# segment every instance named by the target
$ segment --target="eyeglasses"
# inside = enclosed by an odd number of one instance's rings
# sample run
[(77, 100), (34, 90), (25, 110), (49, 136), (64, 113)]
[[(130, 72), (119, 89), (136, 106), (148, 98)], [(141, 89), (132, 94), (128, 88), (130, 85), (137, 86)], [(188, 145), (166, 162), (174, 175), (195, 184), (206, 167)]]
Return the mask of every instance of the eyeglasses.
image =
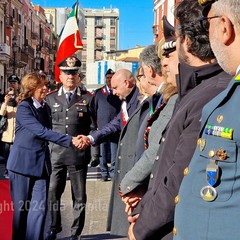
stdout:
[(144, 74), (140, 74), (136, 76), (137, 80), (140, 81), (141, 79), (141, 77), (145, 77), (145, 75)]
[(208, 26), (207, 26), (209, 29), (209, 24), (211, 19), (218, 18), (222, 17), (221, 16), (217, 16), (207, 17), (201, 16), (199, 19), (201, 26), (203, 29), (206, 29), (206, 24), (204, 27), (204, 20), (205, 22), (208, 21)]

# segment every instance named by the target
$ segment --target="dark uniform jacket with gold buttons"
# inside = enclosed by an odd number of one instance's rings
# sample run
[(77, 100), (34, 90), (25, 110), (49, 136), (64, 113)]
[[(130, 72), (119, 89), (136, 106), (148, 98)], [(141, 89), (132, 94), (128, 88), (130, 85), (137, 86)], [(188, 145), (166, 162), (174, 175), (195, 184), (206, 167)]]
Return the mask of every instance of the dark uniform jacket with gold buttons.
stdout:
[[(208, 240), (212, 239), (225, 240), (235, 240), (240, 239), (240, 225), (239, 223), (240, 209), (239, 205), (240, 201), (240, 167), (239, 162), (240, 130), (240, 114), (239, 110), (240, 94), (240, 74), (238, 73), (230, 83), (226, 90), (220, 94), (205, 106), (203, 110), (201, 127), (197, 144), (195, 144), (196, 149), (188, 169), (188, 173), (183, 179), (179, 194), (180, 201), (176, 207), (175, 219), (176, 233), (175, 239), (181, 239)], [(214, 178), (207, 178), (209, 170), (214, 171), (208, 168), (210, 161), (215, 165), (218, 174), (209, 174)]]
[(151, 240), (160, 239), (172, 239), (171, 231), (173, 230), (173, 224), (175, 204), (175, 199), (178, 200), (177, 195), (183, 176), (183, 171), (188, 165), (193, 155), (197, 140), (198, 132), (200, 128), (201, 116), (203, 106), (226, 88), (230, 80), (230, 76), (223, 71), (218, 64), (207, 65), (200, 67), (191, 67), (185, 64), (180, 64), (178, 80), (179, 101), (177, 103), (173, 116), (168, 125), (165, 132), (162, 137), (160, 146), (156, 158), (151, 175), (148, 190), (135, 211), (135, 213), (141, 213), (133, 229), (136, 239), (140, 240), (147, 239)]
[[(62, 88), (49, 94), (46, 98), (46, 100), (51, 109), (52, 113), (52, 118), (53, 130), (62, 133), (68, 134), (72, 136), (76, 136), (80, 134), (88, 135), (90, 131), (96, 129), (96, 120), (94, 108), (94, 96), (90, 93), (79, 88), (77, 88), (71, 99), (70, 103), (67, 103), (65, 95)], [(72, 146), (68, 148), (63, 148), (55, 144), (50, 144), (51, 159), (52, 163), (56, 164), (75, 165), (87, 164), (90, 160), (90, 147), (85, 150), (79, 150)]]

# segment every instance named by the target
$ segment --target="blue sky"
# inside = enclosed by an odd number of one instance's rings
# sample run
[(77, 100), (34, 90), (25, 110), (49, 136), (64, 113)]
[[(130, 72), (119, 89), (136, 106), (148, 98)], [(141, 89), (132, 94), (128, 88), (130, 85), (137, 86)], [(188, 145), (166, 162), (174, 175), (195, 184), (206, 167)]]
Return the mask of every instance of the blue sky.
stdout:
[[(108, 8), (118, 8), (120, 12), (120, 24), (119, 49), (123, 49), (134, 48), (136, 45), (145, 46), (153, 43), (153, 38), (152, 29), (154, 16), (153, 13), (153, 0), (97, 0), (79, 0), (80, 6), (84, 8), (95, 8), (102, 9), (103, 7)], [(62, 0), (32, 0), (33, 5), (39, 5), (43, 7), (70, 7), (74, 4), (75, 0), (70, 1)]]

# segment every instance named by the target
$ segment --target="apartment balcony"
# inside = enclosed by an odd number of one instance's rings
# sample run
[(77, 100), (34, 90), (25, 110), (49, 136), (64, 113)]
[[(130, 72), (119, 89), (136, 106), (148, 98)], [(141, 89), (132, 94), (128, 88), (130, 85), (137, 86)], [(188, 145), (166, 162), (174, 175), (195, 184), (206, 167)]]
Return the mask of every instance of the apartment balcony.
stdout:
[(24, 48), (26, 48), (26, 51), (30, 57), (31, 56), (33, 59), (34, 57), (34, 48), (33, 48), (29, 45), (28, 45)]
[(35, 41), (39, 41), (40, 39), (39, 38), (39, 34), (35, 33), (36, 32), (31, 32), (31, 39)]
[(10, 54), (11, 50), (10, 51), (10, 46), (9, 46), (5, 43), (0, 43), (0, 62), (5, 64), (9, 62), (10, 58)]
[(9, 28), (13, 27), (13, 17), (9, 15), (7, 17), (6, 15), (5, 22), (6, 27), (11, 27)]
[(26, 66), (28, 63), (28, 58), (29, 60), (28, 55), (24, 50), (21, 50), (18, 56), (18, 60), (17, 65), (18, 68), (22, 68)]

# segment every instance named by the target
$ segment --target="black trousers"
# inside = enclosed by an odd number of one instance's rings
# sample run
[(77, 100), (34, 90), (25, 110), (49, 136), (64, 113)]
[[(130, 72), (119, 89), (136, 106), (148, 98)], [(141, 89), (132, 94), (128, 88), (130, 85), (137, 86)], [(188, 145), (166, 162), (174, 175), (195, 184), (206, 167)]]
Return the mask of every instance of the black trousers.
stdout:
[(52, 172), (50, 180), (49, 195), (49, 210), (51, 214), (51, 218), (52, 220), (50, 230), (56, 230), (61, 228), (61, 211), (63, 214), (66, 209), (63, 202), (61, 204), (61, 197), (64, 191), (66, 185), (67, 175), (67, 171), (69, 172), (69, 176), (71, 185), (71, 190), (73, 205), (73, 222), (71, 228), (71, 235), (80, 235), (84, 226), (85, 220), (85, 210), (87, 198), (86, 193), (86, 185), (87, 165), (73, 165), (69, 166), (65, 165), (60, 166), (56, 166), (52, 165)]

